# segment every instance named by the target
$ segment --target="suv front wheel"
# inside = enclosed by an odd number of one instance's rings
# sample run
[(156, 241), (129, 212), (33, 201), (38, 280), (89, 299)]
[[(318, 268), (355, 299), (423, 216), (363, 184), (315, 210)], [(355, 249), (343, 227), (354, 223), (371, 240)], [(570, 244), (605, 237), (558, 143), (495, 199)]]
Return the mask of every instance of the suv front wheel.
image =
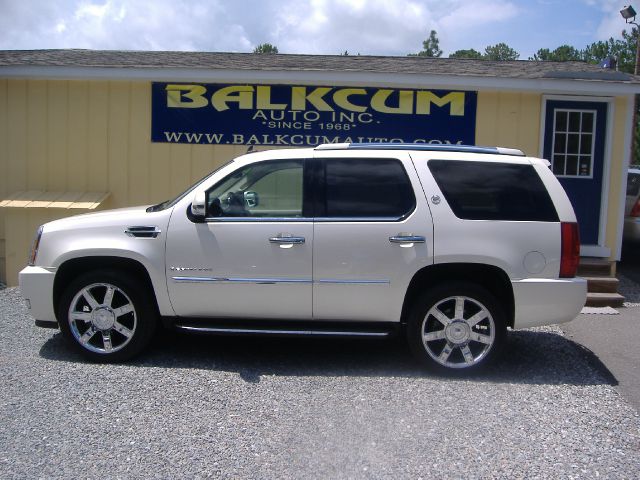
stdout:
[(474, 284), (461, 282), (447, 284), (430, 290), (415, 302), (408, 321), (407, 330), (408, 340), (413, 353), (421, 362), (430, 368), (443, 372), (475, 370), (489, 363), (497, 356), (506, 336), (506, 324), (503, 311), (493, 295), (485, 289)]
[(105, 269), (85, 273), (74, 280), (64, 292), (58, 307), (58, 319), (61, 330), (65, 337), (80, 350), (83, 355), (95, 361), (108, 362), (122, 361), (131, 358), (145, 347), (153, 335), (156, 325), (155, 305), (136, 277), (127, 276), (115, 270)]

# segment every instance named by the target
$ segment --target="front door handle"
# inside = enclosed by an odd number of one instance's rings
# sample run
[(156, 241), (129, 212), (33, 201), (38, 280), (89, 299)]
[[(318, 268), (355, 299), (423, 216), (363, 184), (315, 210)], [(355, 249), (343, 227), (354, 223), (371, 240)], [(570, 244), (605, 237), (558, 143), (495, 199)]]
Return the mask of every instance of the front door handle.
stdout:
[(427, 239), (423, 236), (409, 235), (397, 235), (389, 237), (389, 241), (392, 243), (404, 244), (413, 243), (425, 243)]
[(305, 238), (303, 237), (294, 236), (278, 235), (278, 236), (269, 238), (269, 242), (271, 243), (283, 245), (294, 244), (305, 244)]

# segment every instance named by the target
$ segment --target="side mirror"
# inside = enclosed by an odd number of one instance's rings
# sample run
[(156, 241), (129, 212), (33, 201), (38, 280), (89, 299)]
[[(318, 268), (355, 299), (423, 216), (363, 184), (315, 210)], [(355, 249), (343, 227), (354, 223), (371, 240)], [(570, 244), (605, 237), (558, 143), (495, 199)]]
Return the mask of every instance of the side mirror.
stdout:
[(206, 195), (204, 191), (199, 191), (195, 193), (195, 194), (191, 204), (190, 211), (192, 216), (196, 219), (200, 220), (204, 220), (206, 215)]
[(243, 195), (244, 195), (244, 197), (245, 205), (249, 208), (253, 208), (259, 205), (259, 200), (258, 193), (253, 191), (245, 191)]

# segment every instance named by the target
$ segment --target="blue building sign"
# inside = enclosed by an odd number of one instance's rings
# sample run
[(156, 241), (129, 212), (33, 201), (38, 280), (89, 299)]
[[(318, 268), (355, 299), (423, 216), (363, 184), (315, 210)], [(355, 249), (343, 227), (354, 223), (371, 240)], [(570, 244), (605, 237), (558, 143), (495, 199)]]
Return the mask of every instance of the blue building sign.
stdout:
[(312, 146), (323, 143), (404, 142), (466, 144), (475, 145), (477, 92), (463, 91), (350, 87), (233, 84), (232, 85), (167, 83), (157, 82), (152, 84), (152, 142), (233, 145)]

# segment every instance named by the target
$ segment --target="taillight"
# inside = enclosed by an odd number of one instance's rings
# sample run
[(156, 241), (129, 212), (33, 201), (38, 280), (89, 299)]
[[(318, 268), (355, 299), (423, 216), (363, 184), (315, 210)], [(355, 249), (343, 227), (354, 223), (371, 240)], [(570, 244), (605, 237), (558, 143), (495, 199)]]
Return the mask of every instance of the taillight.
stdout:
[(43, 227), (41, 224), (37, 230), (36, 234), (32, 243), (29, 257), (28, 266), (34, 266), (35, 264), (37, 255), (40, 244), (41, 237), (43, 232)]
[(578, 224), (576, 223), (561, 222), (561, 257), (559, 278), (571, 278), (575, 277), (578, 267), (580, 256), (580, 244)]
[(630, 214), (631, 217), (640, 217), (640, 197), (639, 197), (636, 202), (631, 211)]

